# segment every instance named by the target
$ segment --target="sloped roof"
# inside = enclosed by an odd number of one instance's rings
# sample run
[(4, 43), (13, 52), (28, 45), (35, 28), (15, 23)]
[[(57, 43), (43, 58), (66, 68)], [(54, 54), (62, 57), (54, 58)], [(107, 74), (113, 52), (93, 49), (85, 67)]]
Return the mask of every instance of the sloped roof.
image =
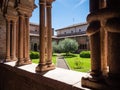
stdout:
[(56, 31), (62, 30), (65, 29), (74, 27), (79, 26), (88, 25), (88, 23), (86, 22), (82, 23), (79, 23), (68, 26), (55, 30)]

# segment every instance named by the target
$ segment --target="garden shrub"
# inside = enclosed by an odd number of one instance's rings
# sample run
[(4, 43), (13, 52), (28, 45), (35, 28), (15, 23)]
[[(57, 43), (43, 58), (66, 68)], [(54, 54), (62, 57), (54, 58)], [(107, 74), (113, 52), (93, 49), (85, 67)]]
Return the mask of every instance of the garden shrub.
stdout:
[(83, 63), (79, 60), (75, 60), (74, 65), (74, 69), (82, 69), (83, 67)]
[(84, 51), (80, 52), (80, 57), (85, 58), (90, 58), (90, 51)]
[(30, 54), (30, 58), (33, 59), (38, 59), (39, 57), (39, 52), (31, 51)]

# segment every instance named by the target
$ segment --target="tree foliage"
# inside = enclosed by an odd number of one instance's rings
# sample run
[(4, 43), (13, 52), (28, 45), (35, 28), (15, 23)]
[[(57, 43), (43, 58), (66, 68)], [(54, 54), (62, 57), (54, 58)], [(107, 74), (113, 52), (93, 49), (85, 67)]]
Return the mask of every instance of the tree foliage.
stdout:
[(56, 41), (53, 41), (52, 44), (52, 49), (53, 53), (56, 53), (58, 50), (58, 46)]
[(58, 46), (59, 50), (60, 51), (64, 53), (66, 53), (67, 56), (70, 52), (71, 53), (75, 52), (78, 48), (78, 42), (77, 44), (76, 40), (71, 39), (67, 38), (63, 40), (61, 41), (60, 41)]

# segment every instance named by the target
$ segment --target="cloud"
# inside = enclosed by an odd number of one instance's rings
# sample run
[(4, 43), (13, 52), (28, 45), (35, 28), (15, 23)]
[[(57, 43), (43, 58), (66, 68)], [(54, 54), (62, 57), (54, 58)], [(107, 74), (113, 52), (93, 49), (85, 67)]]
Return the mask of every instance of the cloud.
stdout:
[(74, 6), (73, 9), (75, 9), (81, 5), (85, 2), (87, 1), (85, 0), (80, 0), (79, 3)]

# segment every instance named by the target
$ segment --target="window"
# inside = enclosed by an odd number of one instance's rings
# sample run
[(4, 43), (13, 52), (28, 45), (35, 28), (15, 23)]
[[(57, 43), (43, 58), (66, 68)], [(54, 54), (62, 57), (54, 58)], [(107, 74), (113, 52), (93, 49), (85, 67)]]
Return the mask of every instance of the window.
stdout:
[(73, 31), (70, 32), (73, 33)]
[(66, 34), (66, 32), (63, 33)]
[(79, 32), (81, 32), (81, 29), (79, 29)]

